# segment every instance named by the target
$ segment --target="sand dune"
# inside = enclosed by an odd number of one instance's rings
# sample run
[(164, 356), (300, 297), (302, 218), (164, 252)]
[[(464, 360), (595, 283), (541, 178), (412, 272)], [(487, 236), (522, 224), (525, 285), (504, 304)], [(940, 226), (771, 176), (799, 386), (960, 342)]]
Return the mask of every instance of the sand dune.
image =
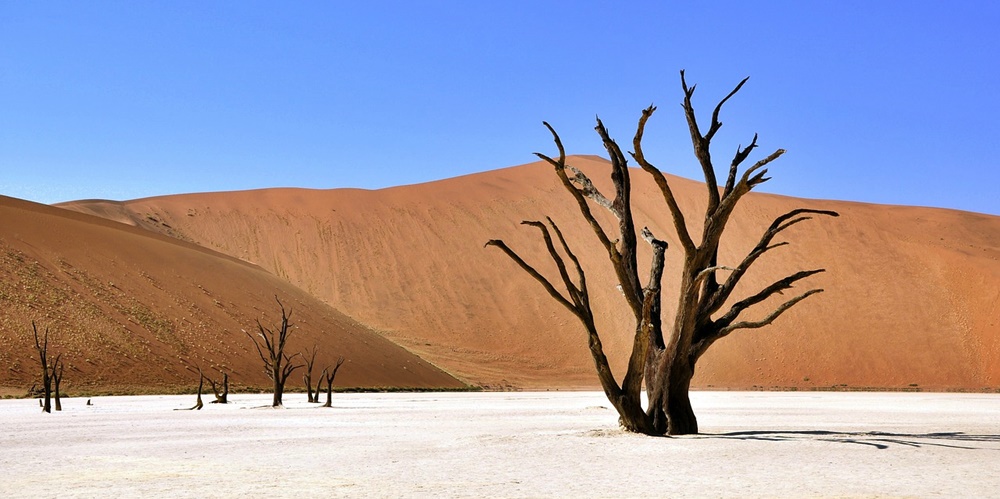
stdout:
[[(51, 352), (62, 352), (66, 367), (64, 391), (143, 391), (193, 387), (198, 379), (184, 365), (227, 370), (236, 386), (269, 386), (257, 354), (243, 330), (255, 331), (256, 318), (271, 328), (280, 320), (275, 295), (292, 311), (292, 322), (297, 325), (289, 340), (289, 353), (319, 344), (319, 363), (330, 363), (340, 354), (350, 360), (339, 373), (339, 384), (350, 386), (462, 386), (456, 380), (285, 281), (256, 266), (191, 243), (92, 216), (0, 196), (0, 367), (0, 391), (20, 395), (37, 380), (37, 366), (29, 322), (51, 329)], [(294, 374), (289, 386), (301, 384)]]
[[(601, 250), (548, 166), (535, 163), (438, 182), (373, 191), (280, 189), (158, 197), (120, 203), (92, 201), (69, 203), (66, 208), (97, 214), (180, 238), (259, 265), (470, 383), (530, 387), (594, 386), (595, 381), (581, 326), (497, 250), (482, 246), (490, 238), (501, 238), (545, 272), (552, 272), (537, 234), (517, 222), (549, 215), (563, 228), (586, 267), (606, 347), (620, 375), (633, 328)], [(782, 317), (770, 328), (736, 334), (717, 344), (701, 363), (694, 384), (703, 387), (856, 387), (946, 389), (976, 389), (1000, 387), (1000, 217), (938, 209), (871, 205), (751, 194), (737, 211), (724, 240), (720, 264), (736, 264), (775, 215), (799, 206), (838, 210), (842, 217), (799, 224), (785, 234), (793, 244), (768, 254), (744, 280), (744, 296), (782, 276), (807, 267), (828, 269), (802, 285), (826, 288)], [(634, 172), (636, 220), (670, 242), (675, 240), (665, 208), (647, 174)], [(671, 177), (681, 204), (696, 227), (704, 196), (701, 183)], [(668, 250), (666, 305), (676, 302), (674, 271), (679, 264), (679, 250)], [(597, 157), (573, 157), (572, 163), (603, 179), (607, 163)], [(761, 307), (748, 317), (760, 317), (768, 312)]]

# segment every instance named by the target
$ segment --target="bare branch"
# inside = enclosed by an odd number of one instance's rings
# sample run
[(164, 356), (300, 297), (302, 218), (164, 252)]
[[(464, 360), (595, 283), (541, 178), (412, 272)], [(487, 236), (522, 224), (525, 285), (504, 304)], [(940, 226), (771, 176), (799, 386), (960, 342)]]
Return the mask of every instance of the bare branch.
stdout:
[(747, 192), (757, 185), (764, 182), (769, 179), (764, 177), (767, 170), (764, 170), (752, 177), (751, 176), (755, 172), (775, 160), (786, 152), (784, 149), (778, 149), (774, 152), (765, 158), (758, 161), (750, 168), (745, 171), (741, 179), (740, 183), (746, 185), (746, 191), (743, 193)]
[(710, 137), (702, 136), (697, 121), (691, 100), (696, 86), (687, 87), (683, 69), (681, 73), (682, 88), (685, 94), (683, 104), (684, 113), (689, 126), (689, 130), (695, 154), (702, 168), (709, 197), (708, 207), (706, 213), (711, 214), (715, 212), (719, 204), (719, 196), (717, 180), (710, 154)]
[(734, 189), (739, 166), (757, 146), (758, 135), (755, 133), (751, 142), (745, 149), (738, 147), (735, 156), (731, 163), (726, 185), (724, 191), (723, 198), (728, 197)]
[(810, 296), (825, 291), (822, 289), (812, 289), (784, 303), (763, 319), (758, 321), (743, 321), (732, 324), (721, 329), (717, 335), (720, 338), (725, 336), (737, 329), (748, 329), (759, 328), (770, 324), (784, 312), (799, 302)]
[(574, 176), (570, 180), (580, 186), (579, 189), (581, 193), (601, 206), (607, 209), (620, 220), (623, 216), (613, 205), (611, 201), (604, 196), (596, 187), (590, 179), (580, 170), (574, 167), (570, 166), (568, 168), (574, 172)]
[(707, 267), (699, 272), (696, 276), (693, 282), (693, 286), (697, 286), (699, 282), (720, 270), (726, 270), (733, 271), (737, 270), (731, 267), (717, 265), (715, 266)]
[(555, 131), (547, 122), (543, 122), (553, 136), (560, 153), (559, 161), (554, 160), (547, 156), (541, 153), (535, 153), (535, 155), (544, 160), (554, 167), (557, 175), (564, 187), (574, 198), (577, 202), (578, 207), (581, 213), (590, 226), (601, 243), (612, 257), (616, 257), (617, 251), (613, 243), (592, 213), (584, 195), (578, 188), (573, 185), (566, 172), (567, 166), (565, 162), (565, 152), (560, 139), (558, 135)]
[(695, 251), (695, 245), (687, 229), (684, 215), (680, 208), (666, 179), (662, 172), (647, 160), (644, 155), (641, 144), (646, 123), (648, 119), (657, 108), (651, 105), (643, 111), (638, 124), (636, 134), (633, 140), (634, 151), (632, 156), (644, 171), (648, 172), (654, 179), (661, 192), (670, 212), (678, 239), (688, 256)]
[(766, 176), (766, 169), (754, 174), (759, 169), (781, 156), (786, 150), (779, 149), (767, 157), (759, 161), (744, 173), (741, 179), (729, 194), (721, 202), (715, 210), (708, 210), (706, 218), (705, 229), (703, 235), (702, 248), (710, 248), (717, 249), (722, 234), (729, 219), (739, 200), (755, 186), (768, 180)]
[(566, 287), (576, 289), (578, 301), (577, 304), (586, 307), (589, 311), (589, 295), (586, 281), (586, 277), (579, 260), (569, 246), (560, 229), (550, 217), (546, 217), (546, 219), (559, 240), (565, 253), (575, 265), (579, 281), (579, 286), (573, 286), (567, 275), (564, 278), (569, 286)]
[(484, 246), (494, 246), (500, 249), (526, 272), (542, 285), (551, 296), (558, 302), (578, 316), (580, 312), (571, 302), (558, 292), (552, 284), (534, 268), (523, 260), (518, 254), (508, 247), (504, 241), (495, 239), (487, 242)]
[[(270, 359), (263, 354), (263, 350), (257, 339), (245, 330), (242, 330), (251, 340), (256, 348), (260, 357), (264, 364), (264, 370), (270, 377), (270, 372), (269, 367), (270, 363)], [(258, 318), (257, 324), (260, 331), (258, 334), (269, 346), (269, 342), (265, 333), (266, 329), (260, 323)], [(270, 348), (268, 348), (269, 352)]]
[[(551, 125), (547, 122), (543, 120), (543, 125), (549, 130), (553, 137), (554, 142), (557, 147), (559, 154), (559, 158), (558, 165), (565, 165), (566, 153), (563, 145), (559, 136)], [(539, 153), (535, 153), (536, 155), (540, 155)], [(552, 161), (548, 161), (551, 163)]]
[(751, 250), (723, 284), (703, 303), (699, 315), (706, 319), (720, 309), (729, 298), (740, 280), (759, 257), (768, 251), (789, 244), (785, 242), (770, 244), (775, 236), (786, 229), (802, 221), (811, 219), (811, 217), (799, 215), (810, 214), (837, 217), (838, 213), (833, 211), (798, 208), (790, 211), (776, 218), (762, 235), (756, 246)]
[(746, 77), (738, 83), (738, 85), (724, 98), (718, 103), (713, 112), (712, 117), (712, 123), (709, 131), (705, 136), (706, 141), (711, 141), (714, 136), (721, 127), (722, 125), (718, 118), (722, 107), (730, 98), (736, 94), (749, 79), (749, 77)]
[(801, 271), (786, 277), (773, 283), (757, 293), (734, 304), (727, 313), (715, 322), (723, 328), (727, 327), (745, 310), (751, 306), (762, 302), (771, 296), (791, 288), (795, 282), (815, 274), (822, 273), (826, 269), (814, 269), (816, 270)]
[(636, 248), (637, 244), (635, 227), (631, 210), (631, 182), (626, 160), (619, 146), (610, 136), (599, 118), (595, 128), (612, 160), (612, 179), (616, 193), (613, 203), (613, 211), (619, 219), (619, 247), (617, 251), (608, 252), (624, 295), (637, 321), (641, 318), (643, 298), (638, 271)]

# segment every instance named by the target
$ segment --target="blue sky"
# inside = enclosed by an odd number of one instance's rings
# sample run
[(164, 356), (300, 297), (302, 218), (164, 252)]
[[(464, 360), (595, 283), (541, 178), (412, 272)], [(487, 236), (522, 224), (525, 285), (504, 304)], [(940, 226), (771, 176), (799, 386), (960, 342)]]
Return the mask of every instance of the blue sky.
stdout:
[(284, 186), (374, 188), (423, 182), (530, 162), (534, 151), (553, 152), (542, 119), (554, 124), (571, 153), (604, 155), (592, 121), (599, 114), (620, 142), (629, 145), (640, 110), (652, 102), (660, 107), (646, 131), (646, 155), (667, 172), (699, 179), (680, 107), (679, 69), (698, 85), (694, 100), (705, 121), (715, 103), (746, 75), (751, 81), (725, 109), (714, 155), (724, 162), (757, 131), (762, 154), (782, 146), (790, 152), (771, 169), (775, 178), (760, 190), (802, 197), (945, 207), (1000, 215), (1000, 59), (1000, 4), (993, 2), (884, 1), (692, 2), (517, 1), (337, 2), (93, 2), (0, 2), (0, 193), (46, 203), (85, 198), (128, 199), (163, 194)]

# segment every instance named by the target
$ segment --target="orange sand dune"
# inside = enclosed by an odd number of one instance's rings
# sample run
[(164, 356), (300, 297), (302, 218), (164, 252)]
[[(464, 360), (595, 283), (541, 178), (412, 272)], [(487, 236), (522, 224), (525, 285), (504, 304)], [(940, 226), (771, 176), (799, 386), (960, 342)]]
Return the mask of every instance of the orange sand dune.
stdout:
[[(178, 237), (259, 265), (470, 383), (532, 387), (594, 386), (596, 382), (581, 326), (496, 248), (482, 248), (487, 239), (501, 238), (549, 275), (555, 275), (536, 230), (518, 225), (521, 220), (550, 216), (562, 227), (585, 265), (606, 348), (620, 377), (634, 329), (602, 251), (549, 167), (541, 162), (437, 182), (375, 191), (280, 189), (158, 197), (125, 202), (75, 202), (64, 207), (106, 216)], [(776, 214), (801, 206), (840, 211), (841, 218), (822, 218), (797, 225), (784, 234), (793, 244), (771, 252), (743, 279), (743, 296), (799, 269), (825, 268), (829, 271), (800, 284), (827, 289), (784, 314), (771, 328), (737, 333), (716, 345), (700, 363), (694, 384), (703, 387), (853, 387), (949, 389), (1000, 388), (1000, 217), (938, 209), (886, 206), (751, 194), (738, 209), (723, 242), (720, 264), (736, 265)], [(676, 240), (659, 192), (644, 172), (633, 171), (636, 219), (670, 242)], [(704, 185), (670, 177), (691, 227), (699, 227)], [(665, 306), (674, 305), (679, 249), (668, 250)], [(589, 172), (596, 181), (606, 178), (607, 161), (596, 157), (573, 157), (571, 163)], [(759, 318), (770, 310), (760, 307), (747, 318)]]
[[(9, 394), (23, 394), (39, 378), (30, 324), (33, 319), (41, 330), (50, 329), (51, 354), (61, 353), (65, 363), (64, 390), (75, 392), (164, 390), (197, 384), (197, 376), (185, 369), (185, 363), (222, 378), (214, 369), (225, 369), (236, 386), (269, 386), (256, 351), (242, 330), (256, 332), (256, 319), (273, 328), (280, 319), (275, 295), (292, 311), (292, 323), (297, 325), (289, 339), (289, 354), (318, 344), (320, 351), (316, 365), (332, 363), (339, 354), (350, 360), (338, 374), (338, 386), (458, 387), (461, 383), (285, 281), (256, 266), (186, 242), (96, 217), (0, 196), (0, 367), (0, 389)], [(289, 388), (299, 386), (301, 377), (293, 373)]]

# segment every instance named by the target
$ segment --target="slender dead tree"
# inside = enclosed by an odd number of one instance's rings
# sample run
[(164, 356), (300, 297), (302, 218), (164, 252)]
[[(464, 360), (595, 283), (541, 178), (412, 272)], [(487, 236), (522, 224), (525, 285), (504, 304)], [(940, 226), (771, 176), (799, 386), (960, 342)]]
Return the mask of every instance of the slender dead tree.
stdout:
[(307, 389), (308, 403), (319, 403), (319, 388), (314, 393), (312, 382), (312, 373), (318, 349), (318, 345), (314, 345), (311, 350), (308, 348), (303, 356), (305, 363), (305, 370), (303, 373), (303, 381)]
[(42, 404), (42, 411), (50, 414), (52, 410), (52, 405), (51, 401), (52, 395), (52, 382), (51, 371), (52, 367), (48, 361), (48, 329), (46, 328), (42, 341), (40, 343), (36, 324), (32, 320), (32, 326), (36, 350), (39, 356), (40, 365), (42, 373), (42, 389), (43, 393)]
[[(205, 377), (200, 367), (197, 367), (197, 371), (199, 378), (199, 386), (198, 384), (196, 403), (195, 405), (189, 408), (183, 409), (174, 409), (177, 410), (201, 410), (204, 406), (202, 398), (203, 388)], [(189, 371), (193, 369), (188, 368)]]
[[(324, 369), (321, 375), (321, 379), (325, 380), (327, 384), (326, 395), (326, 401), (323, 407), (332, 407), (332, 386), (336, 375), (339, 369), (345, 361), (344, 356), (339, 356), (335, 365), (332, 369), (328, 367)], [(318, 391), (317, 389), (317, 403), (318, 401)]]
[(52, 381), (54, 408), (57, 412), (62, 410), (61, 401), (61, 396), (60, 387), (63, 377), (64, 364), (61, 360), (61, 353), (56, 356), (56, 357), (52, 365), (50, 377)]
[(289, 321), (292, 311), (287, 311), (281, 302), (275, 297), (281, 310), (281, 323), (276, 331), (265, 327), (257, 320), (258, 331), (257, 338), (244, 331), (254, 344), (264, 365), (265, 374), (273, 381), (273, 396), (272, 407), (282, 407), (282, 397), (286, 380), (294, 370), (303, 367), (301, 364), (293, 364), (292, 361), (299, 353), (289, 356), (284, 353), (287, 339), (291, 325)]
[(203, 388), (205, 377), (202, 372), (199, 367), (199, 383), (197, 393), (196, 404), (190, 410), (201, 410), (204, 404), (202, 398)]
[[(708, 197), (701, 240), (695, 241), (666, 177), (644, 156), (641, 144), (645, 126), (656, 107), (647, 107), (639, 118), (631, 155), (642, 169), (652, 177), (661, 192), (683, 255), (678, 303), (672, 323), (663, 326), (661, 285), (667, 243), (645, 227), (637, 232), (631, 205), (631, 179), (626, 157), (598, 118), (596, 129), (611, 159), (611, 178), (615, 191), (613, 199), (603, 195), (585, 173), (567, 164), (564, 146), (555, 130), (545, 122), (559, 152), (558, 159), (535, 153), (551, 166), (608, 255), (626, 302), (635, 319), (633, 346), (624, 378), (620, 385), (609, 366), (595, 322), (584, 270), (557, 225), (551, 220), (521, 222), (538, 229), (566, 290), (562, 292), (501, 240), (489, 240), (486, 245), (498, 247), (581, 321), (587, 331), (590, 349), (603, 390), (619, 414), (622, 427), (630, 431), (653, 435), (698, 433), (698, 424), (689, 399), (690, 383), (695, 371), (695, 364), (713, 343), (737, 330), (759, 328), (770, 324), (793, 305), (823, 290), (813, 288), (780, 304), (760, 320), (742, 319), (745, 310), (789, 289), (801, 279), (825, 271), (821, 269), (800, 271), (780, 279), (741, 300), (730, 304), (730, 298), (741, 279), (762, 254), (789, 243), (772, 241), (782, 231), (815, 215), (838, 216), (837, 212), (799, 208), (778, 216), (761, 236), (756, 246), (734, 267), (720, 265), (717, 257), (722, 234), (738, 202), (753, 188), (768, 180), (766, 166), (786, 152), (781, 148), (739, 173), (739, 169), (757, 146), (756, 134), (746, 148), (738, 147), (730, 164), (725, 184), (720, 188), (710, 152), (711, 142), (723, 123), (718, 118), (723, 105), (747, 83), (745, 78), (715, 106), (707, 131), (703, 133), (691, 102), (695, 87), (688, 86), (681, 70), (684, 111), (696, 157), (703, 171)], [(645, 285), (638, 269), (637, 256), (638, 235), (651, 246), (652, 254)], [(591, 211), (591, 202), (610, 211), (618, 222), (617, 233), (609, 234)], [(649, 401), (644, 410), (640, 398), (644, 382)], [(568, 268), (566, 258), (572, 264), (574, 277)]]

